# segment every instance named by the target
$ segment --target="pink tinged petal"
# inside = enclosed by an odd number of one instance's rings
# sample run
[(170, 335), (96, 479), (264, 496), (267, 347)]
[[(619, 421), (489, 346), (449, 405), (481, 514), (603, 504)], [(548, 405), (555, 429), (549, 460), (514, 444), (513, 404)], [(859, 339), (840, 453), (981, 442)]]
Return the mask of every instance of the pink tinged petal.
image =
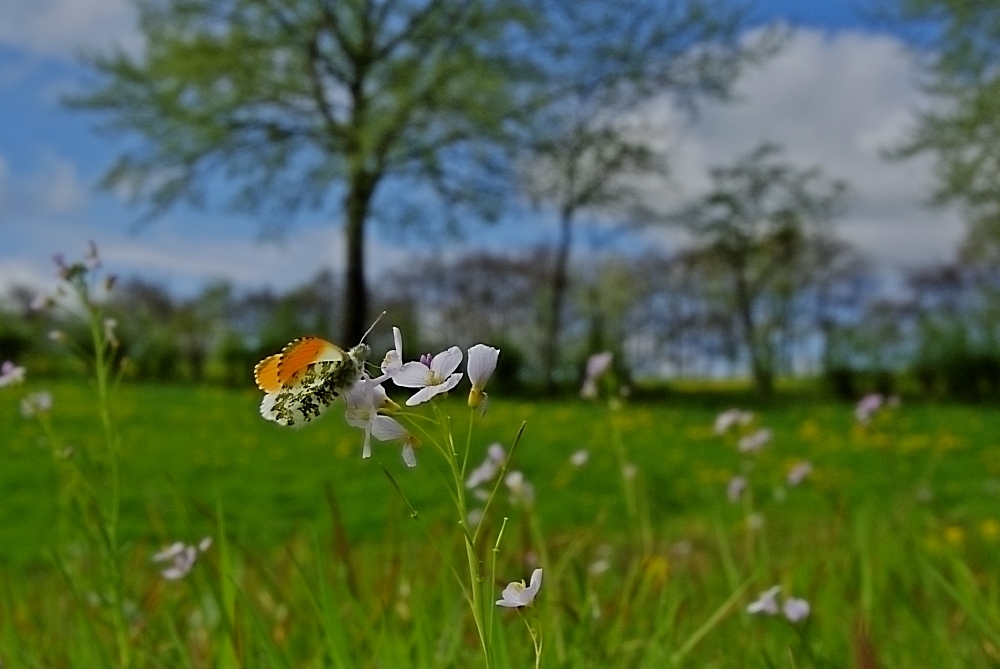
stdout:
[(758, 599), (747, 606), (747, 612), (752, 614), (763, 613), (770, 615), (776, 615), (779, 609), (776, 598), (781, 589), (781, 586), (775, 586), (770, 589), (759, 596)]
[(501, 463), (506, 460), (507, 455), (503, 446), (499, 443), (494, 443), (489, 446), (487, 450), (487, 455), (489, 459), (495, 463)]
[(398, 386), (402, 387), (417, 388), (422, 388), (429, 385), (433, 382), (433, 374), (430, 368), (418, 362), (407, 362), (392, 377), (393, 382)]
[(457, 346), (452, 346), (451, 348), (433, 357), (429, 368), (440, 378), (453, 374), (458, 367), (462, 363), (463, 355), (461, 349)]
[(185, 545), (181, 542), (175, 542), (175, 543), (152, 556), (152, 561), (157, 562), (161, 562), (173, 559), (184, 551)]
[(485, 387), (489, 379), (496, 368), (500, 350), (496, 348), (490, 347), (482, 344), (478, 344), (468, 349), (468, 361), (467, 370), (470, 381), (474, 387), (481, 389)]
[(785, 616), (791, 623), (797, 623), (805, 619), (810, 614), (810, 605), (806, 600), (798, 598), (788, 598), (784, 603), (782, 609)]

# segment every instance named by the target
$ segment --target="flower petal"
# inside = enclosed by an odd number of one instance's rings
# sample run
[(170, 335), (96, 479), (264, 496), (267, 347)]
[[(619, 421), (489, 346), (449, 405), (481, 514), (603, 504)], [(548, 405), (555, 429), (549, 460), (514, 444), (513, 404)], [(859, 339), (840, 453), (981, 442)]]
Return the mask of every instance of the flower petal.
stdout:
[(440, 386), (428, 386), (422, 388), (404, 402), (408, 406), (415, 406), (429, 400), (441, 391), (439, 391)]
[(389, 441), (397, 439), (403, 439), (409, 435), (408, 431), (397, 421), (390, 417), (378, 415), (371, 420), (371, 432), (374, 437), (381, 441)]
[(463, 357), (461, 349), (457, 346), (453, 346), (447, 350), (434, 356), (430, 365), (431, 370), (436, 373), (439, 377), (444, 377), (453, 373), (458, 367), (462, 361)]
[(402, 453), (402, 457), (405, 463), (408, 467), (413, 468), (417, 466), (417, 463), (413, 447), (409, 442), (403, 445)]
[(420, 362), (412, 361), (402, 365), (402, 367), (393, 375), (392, 379), (396, 386), (414, 388), (422, 388), (432, 383), (433, 377), (431, 369)]
[(470, 381), (474, 387), (481, 389), (485, 387), (490, 377), (496, 368), (498, 359), (500, 353), (499, 349), (481, 344), (477, 344), (468, 350), (468, 358), (467, 371)]

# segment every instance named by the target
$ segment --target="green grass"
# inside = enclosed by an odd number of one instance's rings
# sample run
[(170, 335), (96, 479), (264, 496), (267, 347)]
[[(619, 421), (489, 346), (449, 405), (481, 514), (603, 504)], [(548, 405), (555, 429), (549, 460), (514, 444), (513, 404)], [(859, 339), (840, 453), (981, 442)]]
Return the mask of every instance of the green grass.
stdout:
[[(535, 560), (549, 558), (537, 614), (547, 637), (542, 666), (666, 666), (672, 657), (695, 667), (1000, 666), (1000, 583), (1000, 407), (908, 404), (872, 431), (855, 426), (851, 405), (803, 400), (759, 408), (760, 422), (775, 431), (774, 442), (752, 461), (753, 508), (727, 502), (725, 484), (745, 463), (732, 444), (711, 434), (717, 406), (675, 400), (627, 405), (619, 412), (584, 401), (512, 402), (495, 396), (473, 439), (471, 465), (478, 464), (489, 442), (509, 444), (522, 420), (528, 423), (514, 463), (536, 487), (536, 514), (502, 503), (490, 524), (510, 516), (498, 565), (496, 595), (505, 582), (527, 577)], [(479, 666), (475, 634), (456, 585), (378, 466), (388, 467), (446, 553), (457, 553), (454, 512), (427, 448), (416, 470), (405, 469), (396, 446), (375, 443), (375, 457), (362, 461), (360, 434), (345, 425), (339, 410), (300, 431), (268, 424), (257, 415), (258, 393), (190, 386), (125, 385), (114, 396), (115, 419), (122, 436), (122, 528), (137, 666), (192, 667)], [(84, 622), (102, 592), (73, 591), (72, 583), (93, 583), (87, 548), (61, 527), (54, 465), (37, 423), (21, 417), (16, 403), (22, 389), (0, 389), (0, 566), (0, 659), (8, 666), (112, 666), (108, 629)], [(101, 450), (101, 433), (91, 389), (82, 384), (52, 383), (54, 429), (76, 452)], [(184, 582), (161, 580), (148, 556), (173, 540), (195, 541), (208, 534), (217, 542)], [(745, 614), (746, 603), (775, 583), (813, 603), (813, 613), (803, 625)], [(498, 612), (495, 630), (503, 650), (497, 666), (528, 667), (533, 657), (527, 633), (515, 614)], [(627, 511), (613, 421), (630, 462), (637, 466), (638, 514)], [(798, 459), (809, 459), (817, 469), (802, 487), (784, 486), (784, 473)], [(463, 436), (469, 411), (458, 401), (444, 404)], [(567, 459), (581, 447), (592, 454), (587, 465), (574, 469)], [(748, 530), (746, 513), (763, 514), (763, 528)], [(606, 558), (608, 571), (593, 574), (590, 565)], [(53, 565), (57, 554), (66, 574)]]

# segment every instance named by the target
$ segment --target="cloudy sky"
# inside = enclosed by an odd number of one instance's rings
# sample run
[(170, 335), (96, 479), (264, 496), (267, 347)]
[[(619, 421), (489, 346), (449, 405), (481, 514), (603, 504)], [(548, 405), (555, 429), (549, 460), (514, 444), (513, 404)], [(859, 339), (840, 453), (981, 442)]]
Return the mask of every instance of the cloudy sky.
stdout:
[[(341, 267), (342, 246), (335, 217), (315, 215), (298, 220), (282, 243), (260, 243), (260, 223), (215, 212), (176, 210), (136, 231), (137, 212), (96, 185), (122, 145), (93, 131), (94, 118), (61, 108), (60, 95), (81, 88), (88, 76), (74, 58), (80, 48), (104, 48), (115, 43), (136, 49), (139, 42), (127, 0), (3, 0), (0, 4), (0, 158), (0, 292), (13, 283), (45, 285), (51, 280), (51, 254), (62, 251), (73, 257), (93, 238), (109, 266), (123, 274), (140, 273), (182, 292), (193, 291), (211, 279), (228, 278), (243, 288), (271, 285), (281, 289), (302, 282), (321, 269)], [(693, 122), (665, 108), (660, 113), (669, 130), (674, 180), (663, 188), (664, 197), (677, 201), (697, 193), (706, 183), (708, 166), (725, 164), (766, 140), (782, 144), (789, 159), (803, 166), (821, 166), (831, 176), (847, 180), (852, 187), (848, 211), (837, 223), (841, 233), (887, 268), (949, 258), (963, 230), (957, 213), (921, 207), (931, 185), (931, 161), (885, 162), (879, 152), (905, 136), (922, 101), (911, 61), (897, 36), (875, 29), (854, 11), (854, 0), (803, 3), (796, 0), (763, 0), (759, 13), (762, 21), (781, 20), (797, 28), (785, 51), (741, 81), (736, 104), (705, 107)], [(413, 243), (373, 235), (368, 254), (375, 272), (405, 262)], [(524, 236), (515, 226), (473, 232), (465, 242), (503, 247)], [(531, 226), (542, 239), (555, 233), (544, 226)]]

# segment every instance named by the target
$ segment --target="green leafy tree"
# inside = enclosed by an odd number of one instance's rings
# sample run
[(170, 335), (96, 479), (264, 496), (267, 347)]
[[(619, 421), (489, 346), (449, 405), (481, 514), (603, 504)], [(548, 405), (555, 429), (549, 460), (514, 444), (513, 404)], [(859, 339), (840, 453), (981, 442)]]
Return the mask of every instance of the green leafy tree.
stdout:
[(893, 0), (889, 13), (892, 19), (914, 29), (910, 33), (928, 77), (925, 87), (936, 102), (920, 113), (917, 126), (907, 142), (890, 153), (896, 157), (908, 157), (928, 152), (936, 156), (937, 187), (931, 200), (935, 204), (959, 203), (965, 209), (971, 224), (965, 250), (971, 259), (980, 258), (1000, 263), (1000, 3), (984, 0)]
[(559, 225), (549, 283), (549, 306), (545, 316), (542, 355), (544, 380), (549, 391), (555, 391), (560, 344), (570, 283), (569, 269), (574, 230), (583, 219), (632, 223), (650, 218), (643, 185), (667, 173), (666, 157), (655, 150), (650, 138), (659, 134), (648, 120), (647, 105), (657, 99), (691, 108), (705, 99), (726, 99), (740, 72), (776, 51), (782, 38), (779, 31), (765, 31), (752, 40), (745, 35), (749, 15), (745, 6), (730, 2), (637, 0), (626, 3), (572, 0), (553, 0), (547, 4), (545, 39), (537, 46), (543, 60), (538, 68), (547, 73), (534, 100), (539, 107), (523, 144), (520, 159), (523, 189), (529, 199), (554, 211)]
[(731, 309), (757, 391), (765, 396), (772, 391), (781, 337), (788, 327), (792, 303), (802, 286), (810, 282), (816, 269), (810, 251), (816, 239), (825, 234), (824, 225), (835, 214), (846, 186), (841, 182), (827, 180), (818, 169), (801, 169), (780, 160), (778, 147), (765, 144), (741, 158), (733, 166), (712, 168), (711, 175), (712, 186), (706, 194), (670, 216), (670, 220), (686, 229), (694, 237), (699, 262), (712, 285), (705, 289)]
[(511, 0), (137, 0), (144, 47), (137, 55), (120, 50), (88, 59), (100, 78), (94, 89), (68, 101), (73, 106), (103, 113), (107, 129), (137, 139), (106, 174), (105, 185), (127, 193), (154, 217), (180, 202), (201, 206), (213, 203), (220, 192), (234, 210), (249, 214), (268, 213), (276, 221), (302, 209), (323, 207), (339, 198), (346, 243), (346, 279), (344, 283), (344, 338), (354, 343), (366, 328), (365, 238), (378, 193), (393, 179), (409, 186), (394, 190), (421, 204), (433, 192), (453, 204), (478, 203), (486, 209), (497, 200), (482, 196), (489, 182), (477, 177), (494, 152), (491, 148), (517, 110), (510, 83), (528, 70), (512, 67), (512, 50), (503, 47), (531, 15)]

